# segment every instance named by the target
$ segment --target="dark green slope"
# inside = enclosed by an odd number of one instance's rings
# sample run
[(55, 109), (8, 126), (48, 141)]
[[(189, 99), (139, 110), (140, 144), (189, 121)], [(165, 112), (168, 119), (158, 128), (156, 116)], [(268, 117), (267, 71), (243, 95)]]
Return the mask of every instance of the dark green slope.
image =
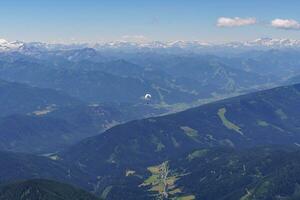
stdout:
[(300, 85), (293, 85), (295, 86), (282, 87), (233, 98), (205, 105), (182, 112), (166, 116), (134, 121), (111, 128), (101, 135), (89, 138), (72, 147), (60, 155), (66, 160), (80, 162), (92, 171), (103, 173), (112, 167), (122, 168), (123, 167), (134, 167), (142, 165), (147, 165), (174, 157), (197, 148), (219, 146), (227, 146), (239, 148), (271, 144), (296, 145), (300, 144), (299, 125), (300, 114), (297, 109), (300, 105)]
[(262, 148), (238, 151), (236, 150), (214, 150), (204, 149), (195, 151), (183, 158), (169, 164), (170, 168), (174, 165), (176, 173), (186, 173), (177, 182), (177, 188), (182, 186), (184, 193), (195, 194), (197, 199), (222, 199), (226, 200), (235, 199), (253, 200), (264, 199), (300, 199), (300, 154), (299, 150), (295, 151), (290, 151), (274, 148)]
[[(229, 200), (233, 199), (252, 200), (259, 200), (280, 199), (295, 200), (299, 198), (300, 168), (300, 152), (296, 148), (274, 147), (268, 147), (264, 148), (259, 148), (238, 150), (230, 148), (222, 148), (198, 149), (172, 160), (166, 160), (162, 162), (150, 165), (148, 167), (126, 168), (125, 173), (111, 174), (106, 176), (99, 176), (94, 184), (91, 184), (93, 180), (88, 178), (88, 174), (83, 174), (78, 171), (69, 170), (65, 164), (39, 157), (13, 153), (0, 153), (1, 172), (0, 175), (1, 178), (0, 183), (4, 184), (18, 180), (42, 178), (55, 180), (80, 186), (89, 190), (97, 191), (98, 195), (105, 199), (119, 200), (138, 199), (160, 199), (165, 194), (161, 192), (164, 187), (168, 199), (218, 199)], [(21, 184), (11, 184), (7, 187), (0, 187), (0, 197), (9, 199), (16, 196), (8, 196), (24, 194), (28, 199), (35, 197), (43, 197), (52, 198), (51, 193), (66, 198), (75, 194), (80, 195), (64, 184), (57, 185), (52, 182), (29, 181)], [(164, 183), (167, 183), (166, 188)]]
[(124, 176), (117, 180), (110, 191), (106, 199), (160, 199), (164, 196), (168, 199), (195, 199), (230, 200), (234, 199), (241, 200), (271, 200), (276, 199), (295, 200), (300, 198), (300, 154), (299, 150), (286, 149), (275, 147), (259, 148), (243, 150), (229, 149), (200, 149), (192, 152), (175, 160), (167, 161), (151, 166), (144, 170), (139, 170), (128, 176)]
[(20, 113), (24, 114), (43, 110), (45, 111), (50, 108), (56, 106), (60, 106), (75, 105), (80, 104), (80, 101), (61, 92), (56, 91), (51, 89), (43, 89), (29, 86), (29, 85), (4, 81), (0, 80), (0, 116), (3, 116), (11, 114)]
[(66, 184), (61, 183), (47, 180), (36, 179), (34, 180), (30, 180), (11, 184), (0, 187), (0, 200), (95, 200), (100, 199), (85, 191)]

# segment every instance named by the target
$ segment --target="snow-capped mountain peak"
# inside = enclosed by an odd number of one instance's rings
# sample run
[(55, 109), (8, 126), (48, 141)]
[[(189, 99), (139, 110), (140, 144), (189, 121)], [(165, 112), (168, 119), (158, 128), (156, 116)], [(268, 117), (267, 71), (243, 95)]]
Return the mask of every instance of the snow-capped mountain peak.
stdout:
[(6, 51), (17, 50), (23, 46), (25, 44), (22, 42), (18, 41), (14, 41), (10, 42), (4, 39), (0, 39), (0, 51)]
[(300, 41), (298, 40), (286, 39), (282, 39), (264, 38), (259, 38), (249, 43), (249, 44), (256, 45), (266, 46), (275, 47), (289, 47), (298, 46), (300, 45)]
[(8, 41), (4, 39), (0, 38), (0, 44), (4, 44), (8, 43)]
[(239, 50), (240, 49), (252, 49), (293, 48), (300, 48), (300, 40), (288, 39), (259, 38), (251, 41), (241, 42), (230, 42), (221, 44), (217, 44), (198, 41), (184, 41), (182, 40), (167, 42), (156, 41), (140, 43), (123, 41), (105, 42), (93, 44), (52, 44), (37, 42), (32, 42), (26, 43), (18, 41), (13, 41), (11, 42), (4, 39), (0, 39), (0, 51), (19, 51), (25, 53), (30, 53), (40, 51), (63, 50), (67, 50), (87, 48), (93, 48), (96, 50), (109, 50), (126, 51), (149, 50), (153, 51), (157, 50), (172, 51), (185, 50), (193, 52), (202, 52), (214, 50), (231, 49)]

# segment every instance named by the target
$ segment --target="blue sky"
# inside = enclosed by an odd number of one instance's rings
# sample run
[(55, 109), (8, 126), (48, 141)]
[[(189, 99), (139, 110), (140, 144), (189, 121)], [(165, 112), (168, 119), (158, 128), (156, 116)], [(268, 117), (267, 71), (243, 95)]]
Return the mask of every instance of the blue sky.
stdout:
[[(180, 40), (197, 40), (211, 42), (221, 42), (243, 40), (250, 40), (262, 37), (283, 38), (300, 39), (300, 1), (296, 0), (146, 0), (50, 0), (10, 0), (1, 2), (0, 11), (0, 37), (10, 40), (59, 42), (90, 42), (120, 40), (144, 41), (153, 40), (167, 41)], [(217, 25), (221, 17), (223, 18), (222, 24)], [(277, 19), (272, 26), (271, 21)]]

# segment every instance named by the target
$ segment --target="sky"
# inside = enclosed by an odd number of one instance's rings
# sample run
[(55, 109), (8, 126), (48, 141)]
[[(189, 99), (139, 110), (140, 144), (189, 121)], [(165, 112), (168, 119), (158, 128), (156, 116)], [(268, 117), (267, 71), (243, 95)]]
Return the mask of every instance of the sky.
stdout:
[(25, 0), (0, 0), (0, 37), (9, 40), (34, 41), (57, 43), (90, 42), (91, 43), (121, 40), (141, 42), (152, 41), (198, 40), (205, 42), (214, 42), (245, 41), (263, 37), (278, 38), (300, 39), (300, 0), (294, 0)]

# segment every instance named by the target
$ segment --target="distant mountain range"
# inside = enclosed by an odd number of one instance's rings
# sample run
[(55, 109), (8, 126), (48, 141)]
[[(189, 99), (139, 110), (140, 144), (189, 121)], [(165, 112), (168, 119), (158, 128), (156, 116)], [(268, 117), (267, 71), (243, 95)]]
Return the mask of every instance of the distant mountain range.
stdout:
[[(288, 80), (300, 74), (300, 52), (298, 48), (289, 48), (297, 46), (297, 41), (287, 40), (279, 40), (265, 38), (246, 43), (231, 43), (220, 45), (200, 44), (196, 42), (176, 42), (166, 46), (160, 45), (149, 48), (144, 44), (139, 44), (129, 49), (121, 47), (131, 44), (126, 42), (110, 44), (99, 44), (92, 46), (85, 44), (75, 45), (61, 45), (34, 43), (25, 43), (19, 42), (11, 44), (2, 40), (1, 41), (6, 50), (0, 52), (0, 78), (6, 81), (24, 83), (34, 87), (54, 89), (75, 98), (88, 103), (101, 103), (105, 102), (126, 103), (143, 103), (142, 98), (147, 92), (152, 95), (152, 105), (169, 108), (175, 111), (209, 101), (286, 84)], [(265, 47), (265, 49), (256, 49), (255, 46)], [(199, 47), (191, 47), (196, 43)], [(201, 48), (204, 52), (197, 51)]]
[(295, 50), (275, 50), (255, 52), (251, 52), (234, 57), (221, 57), (213, 55), (178, 54), (179, 55), (152, 53), (123, 53), (117, 54), (97, 51), (90, 48), (73, 50), (64, 50), (40, 52), (28, 55), (17, 52), (0, 52), (0, 78), (8, 81), (25, 83), (35, 87), (55, 89), (88, 103), (110, 102), (123, 103), (142, 103), (143, 96), (149, 92), (152, 96), (152, 103), (160, 106), (181, 105), (188, 106), (212, 99), (216, 99), (262, 89), (273, 87), (300, 73), (299, 67), (299, 52)]
[[(104, 102), (139, 103), (143, 103), (143, 96), (147, 93), (151, 93), (152, 97), (152, 103), (161, 104), (191, 103), (200, 99), (211, 98), (242, 91), (246, 89), (253, 89), (261, 86), (265, 84), (271, 83), (271, 79), (255, 72), (247, 72), (243, 69), (233, 68), (212, 58), (203, 58), (168, 56), (159, 60), (153, 57), (153, 61), (158, 61), (158, 63), (148, 63), (152, 66), (146, 66), (141, 63), (135, 64), (134, 61), (129, 62), (124, 59), (97, 61), (99, 53), (94, 56), (94, 52), (83, 49), (63, 52), (56, 52), (55, 55), (46, 53), (41, 54), (42, 57), (10, 54), (3, 55), (2, 62), (0, 62), (0, 78), (10, 81), (14, 81), (26, 83), (37, 87), (46, 88), (50, 88), (64, 92), (85, 102), (94, 103)], [(82, 60), (74, 59), (79, 52)]]
[(157, 41), (142, 43), (122, 41), (109, 42), (105, 42), (93, 44), (84, 43), (78, 44), (51, 44), (39, 42), (26, 42), (16, 41), (10, 42), (4, 39), (0, 39), (0, 51), (13, 51), (28, 52), (33, 51), (66, 50), (82, 48), (90, 47), (99, 50), (125, 50), (129, 51), (136, 50), (162, 50), (166, 51), (171, 50), (187, 50), (193, 52), (200, 52), (204, 50), (217, 50), (217, 48), (222, 48), (245, 49), (261, 49), (284, 48), (300, 48), (300, 40), (286, 39), (260, 38), (252, 41), (240, 42), (231, 42), (218, 44), (196, 41), (181, 41), (163, 42)]

